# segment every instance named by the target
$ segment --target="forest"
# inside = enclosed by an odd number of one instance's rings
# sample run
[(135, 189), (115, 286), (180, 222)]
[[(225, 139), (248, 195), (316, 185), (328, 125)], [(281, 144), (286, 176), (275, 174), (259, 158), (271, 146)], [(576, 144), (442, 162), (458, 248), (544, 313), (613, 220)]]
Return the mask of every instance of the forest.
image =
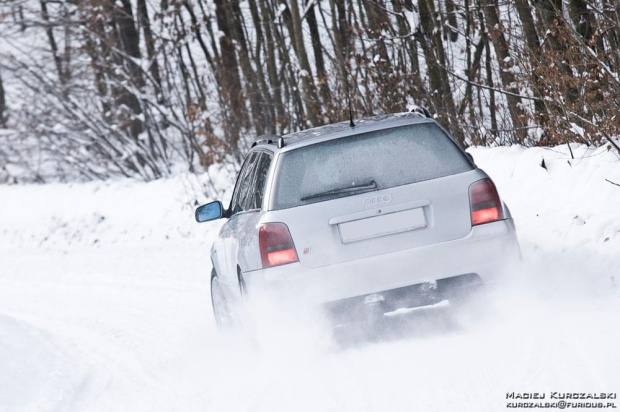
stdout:
[(464, 147), (508, 145), (547, 146), (587, 144), (620, 151), (620, 1), (612, 0), (102, 0), (3, 0), (0, 4), (0, 183), (94, 180), (124, 177), (153, 180), (180, 172), (205, 172), (212, 166), (238, 167), (250, 144), (261, 134), (281, 134), (349, 119), (349, 104), (355, 117), (406, 111), (412, 105), (424, 106)]

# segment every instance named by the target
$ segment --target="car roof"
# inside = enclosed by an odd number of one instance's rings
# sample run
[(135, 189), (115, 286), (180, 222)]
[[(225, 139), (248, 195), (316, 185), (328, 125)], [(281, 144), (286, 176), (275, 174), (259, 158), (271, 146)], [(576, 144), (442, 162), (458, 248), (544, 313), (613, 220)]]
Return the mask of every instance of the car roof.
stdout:
[(261, 136), (257, 142), (259, 145), (255, 148), (267, 148), (284, 152), (298, 147), (338, 138), (360, 134), (372, 131), (413, 124), (433, 122), (436, 123), (433, 119), (427, 117), (417, 112), (402, 112), (404, 113), (387, 114), (357, 119), (354, 119), (354, 127), (350, 127), (350, 121), (339, 122), (287, 134), (282, 136), (284, 144), (282, 148), (275, 149), (278, 146), (269, 144), (264, 146), (260, 143), (277, 143), (277, 139), (281, 136), (269, 135)]
[(380, 115), (358, 119), (354, 119), (354, 127), (350, 127), (350, 121), (346, 121), (322, 126), (291, 133), (283, 136), (284, 140), (284, 147), (302, 145), (305, 143), (310, 143), (364, 133), (371, 131), (400, 126), (415, 123), (425, 123), (433, 120), (431, 120), (415, 112), (405, 112), (401, 113)]

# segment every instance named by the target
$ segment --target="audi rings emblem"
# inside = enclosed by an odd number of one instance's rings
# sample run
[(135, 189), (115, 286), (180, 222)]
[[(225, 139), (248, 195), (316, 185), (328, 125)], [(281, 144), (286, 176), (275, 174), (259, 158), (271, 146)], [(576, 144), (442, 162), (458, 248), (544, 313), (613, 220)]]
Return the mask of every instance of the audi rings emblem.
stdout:
[(391, 202), (392, 200), (392, 196), (388, 194), (385, 195), (377, 196), (364, 199), (363, 202), (365, 206), (372, 206), (386, 204)]

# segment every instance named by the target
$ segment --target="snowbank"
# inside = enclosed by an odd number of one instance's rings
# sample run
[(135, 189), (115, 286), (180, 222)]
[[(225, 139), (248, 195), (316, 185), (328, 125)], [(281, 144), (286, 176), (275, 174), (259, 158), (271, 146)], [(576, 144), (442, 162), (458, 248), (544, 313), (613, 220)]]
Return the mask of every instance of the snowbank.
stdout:
[(42, 246), (47, 247), (73, 245), (113, 244), (120, 242), (132, 242), (144, 240), (181, 240), (204, 235), (209, 226), (196, 226), (193, 215), (196, 205), (209, 201), (206, 193), (226, 193), (231, 179), (226, 172), (212, 174), (212, 180), (207, 176), (182, 175), (169, 179), (164, 179), (147, 183), (132, 180), (63, 184), (0, 186), (0, 246)]
[(550, 248), (563, 251), (569, 248), (585, 248), (591, 251), (607, 255), (620, 254), (620, 187), (609, 182), (620, 184), (620, 155), (605, 148), (589, 148), (584, 145), (572, 145), (573, 160), (566, 145), (553, 148), (522, 148), (518, 147), (478, 148), (469, 150), (477, 163), (493, 178), (503, 198), (509, 206), (516, 222), (521, 242), (537, 247)]
[[(182, 175), (175, 178), (146, 183), (126, 180), (77, 184), (59, 184), (12, 186), (0, 186), (0, 246), (48, 246), (74, 244), (87, 245), (149, 240), (175, 240), (201, 237), (219, 223), (196, 225), (192, 216), (195, 206), (208, 200), (204, 192), (230, 194), (233, 178), (229, 173), (213, 173), (213, 187), (205, 176)], [(536, 247), (551, 247), (561, 249), (572, 247), (584, 247), (600, 253), (611, 254), (620, 252), (620, 187), (608, 182), (620, 183), (620, 156), (604, 148), (595, 149), (573, 144), (575, 159), (571, 159), (567, 147), (523, 149), (518, 147), (472, 148), (470, 152), (478, 165), (488, 172), (497, 184), (501, 195), (511, 208), (522, 241)], [(543, 160), (546, 168), (540, 167)]]

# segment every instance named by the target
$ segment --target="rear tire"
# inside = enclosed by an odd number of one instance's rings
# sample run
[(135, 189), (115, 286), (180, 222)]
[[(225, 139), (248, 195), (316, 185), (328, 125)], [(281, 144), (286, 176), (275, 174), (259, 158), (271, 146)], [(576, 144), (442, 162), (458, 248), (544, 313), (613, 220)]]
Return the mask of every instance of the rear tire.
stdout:
[(211, 297), (213, 313), (218, 330), (223, 331), (229, 331), (236, 326), (232, 312), (228, 303), (224, 295), (218, 278), (215, 272), (213, 272), (211, 278)]

